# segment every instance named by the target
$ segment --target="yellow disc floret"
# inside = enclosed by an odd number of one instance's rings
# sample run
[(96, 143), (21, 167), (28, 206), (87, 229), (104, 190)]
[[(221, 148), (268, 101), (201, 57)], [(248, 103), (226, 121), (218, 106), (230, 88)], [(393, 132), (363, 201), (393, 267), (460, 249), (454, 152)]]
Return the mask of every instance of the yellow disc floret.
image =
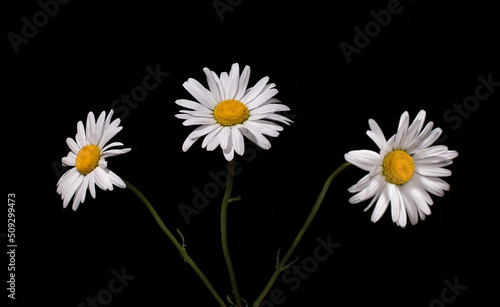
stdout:
[(414, 163), (412, 158), (409, 154), (402, 150), (394, 150), (385, 156), (383, 163), (383, 174), (385, 177), (387, 182), (397, 185), (401, 185), (407, 182), (412, 178), (415, 168)]
[(94, 170), (98, 165), (100, 158), (100, 150), (98, 146), (94, 145), (86, 145), (80, 149), (77, 155), (76, 160), (75, 167), (82, 175), (86, 175)]
[(224, 126), (231, 126), (242, 123), (248, 119), (250, 113), (247, 107), (241, 102), (237, 100), (229, 99), (223, 101), (218, 104), (214, 110), (214, 116), (218, 123)]

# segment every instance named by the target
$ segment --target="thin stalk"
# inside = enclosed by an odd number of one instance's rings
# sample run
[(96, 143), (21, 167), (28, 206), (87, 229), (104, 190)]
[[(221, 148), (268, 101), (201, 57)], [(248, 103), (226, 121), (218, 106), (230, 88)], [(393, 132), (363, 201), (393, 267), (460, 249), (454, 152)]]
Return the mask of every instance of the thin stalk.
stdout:
[(232, 288), (236, 303), (238, 307), (242, 307), (242, 303), (237, 286), (236, 280), (232, 263), (229, 251), (227, 239), (227, 212), (228, 204), (235, 199), (230, 199), (232, 190), (234, 174), (234, 160), (231, 160), (228, 164), (228, 176), (225, 193), (224, 193), (221, 210), (221, 234), (222, 248), (228, 271)]
[(213, 287), (207, 278), (192, 259), (187, 252), (165, 225), (151, 204), (142, 193), (138, 190), (131, 184), (127, 181), (122, 178), (126, 185), (146, 206), (149, 210), (160, 227), (167, 236), (172, 242), (184, 259), (192, 268), (200, 278), (217, 301), (221, 307), (226, 307), (224, 302)]
[(347, 167), (352, 164), (346, 162), (337, 168), (330, 176), (325, 183), (311, 211), (304, 224), (298, 233), (295, 239), (287, 252), (281, 261), (278, 263), (274, 272), (264, 289), (254, 303), (252, 307), (258, 307), (261, 302), (267, 294), (272, 287), (277, 278), (282, 271), (290, 257), (299, 243), (303, 236), (306, 231), (313, 220), (320, 207), (328, 189), (334, 179), (339, 174)]

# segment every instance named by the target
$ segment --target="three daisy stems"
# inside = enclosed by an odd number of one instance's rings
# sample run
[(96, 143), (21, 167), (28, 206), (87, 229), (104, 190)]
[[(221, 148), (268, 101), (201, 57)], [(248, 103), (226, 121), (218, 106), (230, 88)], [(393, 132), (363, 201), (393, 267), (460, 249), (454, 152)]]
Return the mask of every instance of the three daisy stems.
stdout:
[(258, 307), (261, 302), (267, 294), (272, 287), (277, 278), (281, 272), (287, 269), (290, 264), (287, 265), (287, 262), (310, 225), (318, 211), (329, 188), (332, 182), (338, 174), (339, 174), (346, 168), (351, 165), (348, 161), (337, 168), (330, 176), (325, 183), (309, 215), (306, 220), (289, 249), (285, 255), (282, 260), (277, 263), (276, 268), (273, 274), (264, 289), (254, 303), (252, 307)]
[(144, 203), (149, 210), (160, 227), (172, 242), (179, 252), (183, 258), (192, 268), (200, 278), (217, 301), (221, 307), (226, 307), (224, 302), (213, 287), (207, 278), (192, 259), (188, 254), (183, 245), (181, 245), (175, 237), (169, 230), (165, 225), (151, 204), (142, 193), (126, 180), (122, 178), (122, 179), (128, 188)]
[[(287, 262), (294, 251), (316, 215), (331, 184), (336, 177), (340, 173), (351, 164), (347, 162), (338, 167), (329, 177), (325, 183), (310, 213), (284, 257), (277, 263), (275, 271), (259, 296), (254, 302), (253, 307), (258, 307), (262, 301), (274, 284), (280, 273), (288, 268)], [(242, 307), (242, 301), (237, 286), (236, 280), (227, 242), (227, 210), (229, 203), (239, 200), (239, 197), (231, 198), (234, 174), (234, 159), (228, 163), (228, 177), (225, 192), (223, 198), (221, 210), (221, 237), (223, 252), (225, 259), (235, 300), (238, 307)], [(207, 278), (188, 254), (184, 247), (178, 241), (165, 225), (149, 201), (145, 198), (143, 194), (127, 181), (122, 178), (126, 185), (147, 207), (160, 227), (172, 242), (186, 262), (191, 266), (218, 302), (220, 306), (226, 307), (224, 302), (210, 283)]]

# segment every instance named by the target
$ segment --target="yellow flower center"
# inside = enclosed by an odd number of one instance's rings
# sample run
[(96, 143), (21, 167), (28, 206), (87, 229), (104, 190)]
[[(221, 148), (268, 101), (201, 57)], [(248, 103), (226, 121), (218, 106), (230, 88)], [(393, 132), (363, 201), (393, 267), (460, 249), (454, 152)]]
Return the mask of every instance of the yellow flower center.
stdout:
[(98, 165), (100, 158), (100, 150), (98, 146), (94, 145), (86, 145), (80, 149), (77, 155), (76, 160), (75, 167), (82, 175), (86, 175), (95, 169)]
[(385, 156), (383, 163), (383, 174), (388, 182), (397, 185), (401, 185), (407, 182), (412, 178), (415, 168), (413, 160), (409, 154), (404, 151), (400, 150), (394, 150)]
[(248, 118), (250, 113), (247, 107), (241, 102), (237, 100), (229, 99), (219, 103), (214, 110), (214, 116), (218, 123), (224, 126), (231, 126), (242, 123)]

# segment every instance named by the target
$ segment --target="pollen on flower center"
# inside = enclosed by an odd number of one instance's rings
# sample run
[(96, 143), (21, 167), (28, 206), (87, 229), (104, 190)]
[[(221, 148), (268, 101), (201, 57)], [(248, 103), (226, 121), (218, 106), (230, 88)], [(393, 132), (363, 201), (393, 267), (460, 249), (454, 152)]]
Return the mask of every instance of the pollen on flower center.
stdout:
[(214, 110), (214, 116), (218, 123), (224, 126), (231, 126), (242, 123), (248, 118), (250, 113), (247, 107), (241, 102), (237, 100), (229, 99), (223, 101), (218, 104)]
[(80, 149), (77, 155), (76, 160), (75, 167), (82, 175), (86, 175), (94, 170), (98, 165), (100, 157), (100, 150), (98, 146), (94, 145), (86, 145)]
[(388, 182), (394, 184), (399, 185), (403, 184), (407, 182), (412, 178), (415, 168), (413, 160), (409, 154), (402, 150), (394, 150), (385, 156), (383, 163), (383, 174)]

